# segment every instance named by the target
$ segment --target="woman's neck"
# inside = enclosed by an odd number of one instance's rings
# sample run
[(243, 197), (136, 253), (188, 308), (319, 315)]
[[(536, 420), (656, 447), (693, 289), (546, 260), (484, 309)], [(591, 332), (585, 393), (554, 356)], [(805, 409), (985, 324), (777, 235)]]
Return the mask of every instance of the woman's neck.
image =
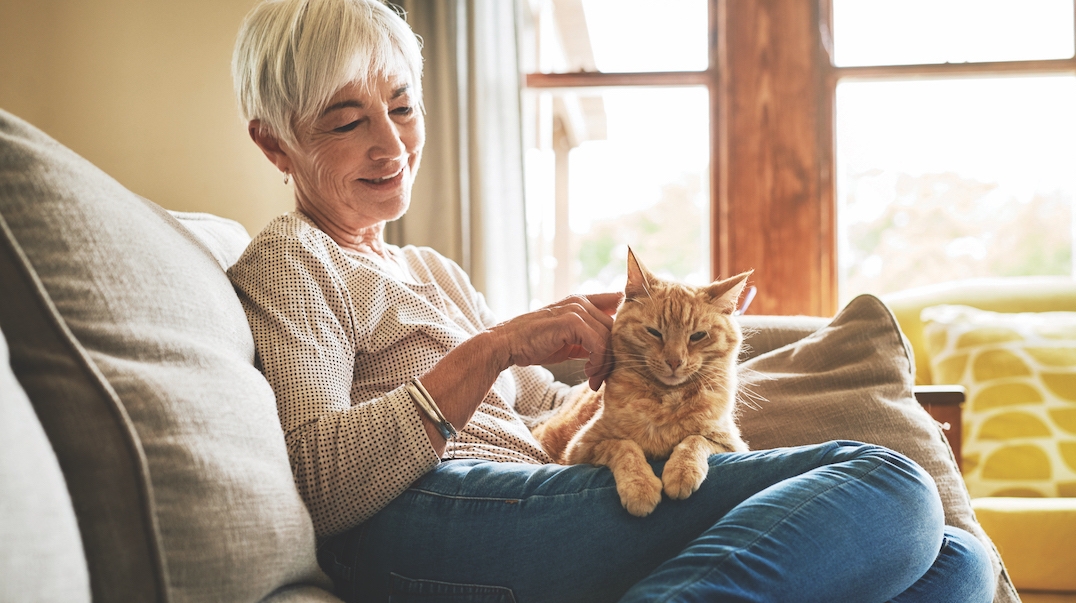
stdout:
[(309, 207), (299, 204), (296, 209), (314, 223), (317, 227), (328, 235), (343, 249), (350, 250), (368, 256), (373, 256), (385, 260), (391, 259), (384, 239), (385, 222), (379, 222), (371, 226), (361, 227), (348, 225), (323, 215)]

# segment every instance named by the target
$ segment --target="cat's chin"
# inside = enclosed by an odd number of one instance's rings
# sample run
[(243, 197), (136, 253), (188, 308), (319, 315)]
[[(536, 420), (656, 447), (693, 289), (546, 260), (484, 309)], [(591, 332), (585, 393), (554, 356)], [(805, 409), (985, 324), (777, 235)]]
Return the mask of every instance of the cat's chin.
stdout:
[(690, 377), (690, 375), (683, 376), (673, 375), (666, 376), (662, 375), (653, 375), (656, 379), (665, 385), (672, 387), (675, 387), (686, 383)]

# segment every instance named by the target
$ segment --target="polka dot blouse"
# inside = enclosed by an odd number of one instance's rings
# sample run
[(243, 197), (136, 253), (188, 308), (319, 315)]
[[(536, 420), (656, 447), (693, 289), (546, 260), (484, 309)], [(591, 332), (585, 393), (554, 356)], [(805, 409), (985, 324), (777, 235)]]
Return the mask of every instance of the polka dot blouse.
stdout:
[[(497, 321), (462, 269), (428, 247), (389, 248), (409, 274), (389, 272), (381, 263), (343, 249), (301, 214), (294, 212), (276, 218), (254, 239), (238, 262), (228, 271), (246, 311), (253, 332), (261, 369), (273, 388), (296, 484), (311, 514), (319, 537), (342, 532), (369, 518), (439, 462), (428, 438), (417, 408), (402, 384), (429, 371), (448, 351)], [(568, 395), (568, 388), (540, 367), (514, 367), (501, 374), (468, 423), (448, 445), (445, 457), (532, 463), (551, 462), (527, 428), (526, 419), (556, 407)]]

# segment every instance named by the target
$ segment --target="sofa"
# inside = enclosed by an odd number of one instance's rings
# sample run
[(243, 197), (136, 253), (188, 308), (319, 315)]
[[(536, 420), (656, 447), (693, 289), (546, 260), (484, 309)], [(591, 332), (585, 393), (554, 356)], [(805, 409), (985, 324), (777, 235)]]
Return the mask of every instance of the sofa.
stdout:
[[(337, 601), (332, 584), (317, 565), (317, 535), (292, 479), (272, 390), (256, 368), (253, 340), (241, 307), (225, 273), (250, 238), (239, 224), (215, 215), (171, 212), (133, 193), (70, 150), (21, 119), (0, 110), (0, 510), (0, 601), (310, 601)], [(879, 299), (864, 295), (832, 318), (743, 316), (748, 346), (740, 371), (744, 381), (741, 427), (752, 447), (763, 448), (845, 439), (873, 442), (906, 453), (932, 474), (944, 502), (947, 522), (973, 532), (992, 553), (999, 603), (1019, 602), (1001, 558), (978, 522), (943, 430), (914, 400), (914, 360), (891, 312)]]
[(918, 385), (955, 384), (967, 390), (968, 401), (964, 408), (965, 444), (964, 475), (978, 520), (1003, 554), (1014, 584), (1028, 603), (1076, 602), (1076, 394), (1065, 387), (1076, 375), (1076, 279), (1046, 276), (969, 279), (905, 290), (885, 297), (914, 350)]

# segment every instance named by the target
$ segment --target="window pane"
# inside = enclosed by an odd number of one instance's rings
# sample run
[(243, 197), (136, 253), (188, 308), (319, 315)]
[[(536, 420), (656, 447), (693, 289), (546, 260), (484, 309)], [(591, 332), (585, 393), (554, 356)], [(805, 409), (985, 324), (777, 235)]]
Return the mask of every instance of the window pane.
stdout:
[(528, 229), (533, 303), (536, 307), (573, 293), (622, 290), (625, 280), (627, 246), (631, 246), (643, 264), (657, 274), (698, 284), (709, 282), (709, 178), (708, 95), (704, 88), (686, 87), (678, 88), (627, 88), (563, 91), (530, 91), (526, 103), (531, 119), (526, 162)]
[(1069, 58), (1074, 55), (1074, 2), (1069, 0), (833, 0), (834, 44), (836, 66), (923, 64), (1010, 61)]
[(536, 0), (531, 2), (538, 46), (538, 71), (548, 73), (587, 71), (618, 72), (694, 71), (706, 70), (708, 62), (708, 24), (706, 0)]
[(921, 285), (969, 277), (1047, 274), (1070, 275), (1073, 271), (1073, 204), (1076, 188), (1076, 76), (868, 82), (841, 82), (837, 89), (837, 154), (840, 297), (842, 304), (861, 292), (884, 293)]

